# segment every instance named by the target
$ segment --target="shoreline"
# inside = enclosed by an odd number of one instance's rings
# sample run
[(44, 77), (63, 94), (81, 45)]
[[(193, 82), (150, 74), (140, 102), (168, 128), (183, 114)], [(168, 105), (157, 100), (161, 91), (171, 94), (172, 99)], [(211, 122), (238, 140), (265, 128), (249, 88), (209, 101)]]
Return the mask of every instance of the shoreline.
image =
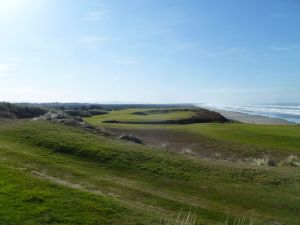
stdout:
[(223, 116), (230, 120), (232, 120), (244, 123), (252, 124), (271, 125), (296, 125), (296, 123), (290, 122), (286, 120), (277, 118), (273, 118), (266, 116), (257, 115), (253, 115), (245, 113), (238, 112), (232, 111), (224, 110), (213, 108), (206, 108), (212, 111), (214, 111), (221, 114)]

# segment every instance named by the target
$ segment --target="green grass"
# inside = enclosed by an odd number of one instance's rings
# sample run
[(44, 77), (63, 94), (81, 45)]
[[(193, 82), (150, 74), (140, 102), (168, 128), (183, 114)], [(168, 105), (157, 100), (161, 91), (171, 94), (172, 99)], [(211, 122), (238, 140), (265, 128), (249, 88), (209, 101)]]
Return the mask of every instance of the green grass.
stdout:
[[(166, 113), (160, 112), (162, 113), (153, 113), (152, 114), (151, 109), (128, 109), (124, 110), (119, 110), (113, 111), (105, 115), (101, 115), (92, 117), (87, 119), (88, 122), (98, 125), (102, 123), (103, 121), (112, 120), (116, 120), (122, 122), (160, 122), (168, 120), (174, 120), (185, 119), (190, 118), (195, 115), (195, 112), (189, 111), (173, 111)], [(145, 115), (140, 115), (132, 114), (136, 112), (149, 112), (149, 114)]]
[[(113, 112), (106, 115), (96, 116), (86, 119), (86, 122), (98, 126), (109, 128), (128, 130), (160, 130), (179, 131), (184, 135), (193, 135), (201, 137), (205, 137), (219, 141), (249, 145), (263, 148), (267, 151), (275, 151), (290, 154), (300, 154), (300, 125), (282, 125), (278, 126), (270, 125), (261, 125), (237, 123), (230, 123), (224, 124), (216, 123), (212, 123), (181, 125), (163, 125), (131, 124), (107, 124), (102, 122), (111, 117), (115, 120), (121, 120), (128, 115), (131, 110), (121, 110), (119, 111)], [(246, 148), (247, 152), (250, 148)]]
[(289, 151), (291, 152), (300, 153), (300, 126), (287, 125), (283, 126), (265, 125), (241, 124), (201, 124), (199, 125), (190, 125), (184, 128), (186, 131), (195, 133), (207, 136), (215, 139), (227, 141), (236, 142), (255, 145), (263, 147)]
[(98, 196), (64, 187), (59, 185), (38, 179), (32, 176), (28, 172), (0, 165), (0, 217), (1, 224), (9, 225), (20, 224), (24, 225), (47, 224), (61, 224), (68, 225), (82, 224), (86, 225), (105, 224), (130, 224), (131, 219), (140, 217), (139, 220), (147, 220), (112, 199), (104, 196)]
[[(179, 211), (196, 211), (197, 222), (207, 224), (215, 224), (228, 218), (244, 217), (249, 218), (253, 216), (262, 224), (269, 224), (273, 221), (278, 221), (286, 224), (297, 225), (299, 220), (300, 197), (300, 177), (298, 168), (290, 168), (250, 167), (245, 165), (219, 161), (212, 162), (152, 148), (107, 138), (95, 135), (62, 125), (45, 122), (14, 121), (0, 124), (0, 171), (1, 175), (0, 198), (3, 203), (0, 219), (8, 224), (20, 224), (20, 220), (27, 224), (107, 224), (133, 224), (153, 224), (161, 218), (174, 219)], [(32, 169), (46, 176), (37, 176), (32, 174)], [(54, 182), (46, 177), (54, 178), (65, 183)], [(65, 184), (80, 185), (80, 188), (69, 187)]]

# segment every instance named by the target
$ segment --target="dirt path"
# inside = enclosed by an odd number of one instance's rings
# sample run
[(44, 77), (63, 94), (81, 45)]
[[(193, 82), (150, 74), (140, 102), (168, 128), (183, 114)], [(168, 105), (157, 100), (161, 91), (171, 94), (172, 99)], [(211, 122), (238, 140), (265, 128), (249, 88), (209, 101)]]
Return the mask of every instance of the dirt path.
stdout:
[(219, 140), (212, 139), (208, 137), (202, 135), (189, 133), (181, 131), (176, 130), (160, 129), (130, 129), (112, 128), (107, 129), (112, 132), (116, 135), (131, 134), (141, 139), (144, 144), (151, 146), (156, 147), (167, 150), (174, 151), (184, 154), (199, 157), (211, 159), (219, 159), (224, 160), (237, 161), (244, 160), (250, 157), (261, 157), (268, 153), (262, 147), (258, 152), (258, 147), (254, 147), (249, 145), (237, 143), (227, 142)]
[(32, 170), (31, 173), (34, 176), (40, 179), (47, 180), (56, 184), (66, 187), (78, 190), (92, 194), (96, 195), (113, 197), (113, 198), (130, 207), (133, 208), (147, 212), (152, 211), (150, 212), (156, 213), (160, 215), (163, 213), (169, 214), (172, 212), (162, 208), (151, 205), (146, 205), (140, 202), (128, 200), (129, 199), (123, 199), (119, 196), (112, 193), (103, 193), (101, 190), (97, 189), (89, 189), (85, 187), (84, 187), (80, 184), (71, 182), (63, 179), (51, 176), (45, 173), (34, 170)]
[(104, 195), (101, 190), (91, 190), (84, 187), (80, 184), (70, 182), (66, 180), (61, 179), (56, 177), (50, 176), (45, 173), (40, 172), (32, 169), (31, 174), (39, 178), (45, 179), (57, 184), (60, 185), (74, 189), (80, 190), (81, 191), (88, 192), (94, 194), (101, 195), (105, 196)]

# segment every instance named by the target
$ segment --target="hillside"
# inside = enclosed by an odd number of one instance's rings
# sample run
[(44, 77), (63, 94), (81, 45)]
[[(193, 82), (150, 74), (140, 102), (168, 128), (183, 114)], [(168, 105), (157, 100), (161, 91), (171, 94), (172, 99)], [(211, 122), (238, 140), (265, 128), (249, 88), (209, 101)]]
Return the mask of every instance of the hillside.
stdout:
[(197, 108), (174, 108), (168, 109), (154, 108), (150, 109), (136, 108), (131, 108), (127, 109), (122, 109), (110, 112), (103, 116), (93, 117), (87, 121), (96, 124), (106, 123), (117, 124), (191, 124), (196, 123), (219, 122), (223, 123), (226, 122), (230, 122), (226, 118), (215, 112), (203, 109)]
[(284, 126), (262, 125), (235, 123), (225, 123), (221, 121), (223, 120), (207, 123), (202, 122), (185, 124), (167, 124), (166, 121), (178, 121), (183, 120), (188, 121), (188, 118), (195, 117), (196, 113), (192, 110), (184, 111), (169, 111), (168, 113), (159, 111), (147, 110), (128, 109), (109, 112), (105, 115), (101, 115), (85, 118), (86, 122), (97, 127), (104, 128), (117, 136), (119, 135), (130, 134), (138, 138), (147, 145), (170, 150), (185, 154), (201, 157), (216, 159), (224, 159), (232, 161), (241, 161), (255, 164), (258, 160), (262, 163), (273, 163), (278, 164), (282, 163), (291, 156), (300, 156), (299, 148), (300, 146), (300, 126)]
[(10, 224), (146, 224), (160, 224), (175, 218), (181, 210), (186, 213), (190, 211), (196, 214), (197, 224), (216, 224), (229, 218), (229, 224), (236, 218), (255, 218), (258, 224), (264, 225), (282, 224), (297, 225), (299, 220), (300, 195), (300, 182), (299, 169), (295, 167), (274, 167), (256, 166), (220, 160), (212, 161), (197, 157), (176, 153), (171, 150), (162, 150), (158, 148), (121, 141), (114, 138), (90, 133), (78, 128), (70, 127), (62, 124), (44, 121), (26, 121), (12, 120), (3, 122), (0, 126), (0, 166), (1, 178), (0, 194), (1, 201), (0, 220)]

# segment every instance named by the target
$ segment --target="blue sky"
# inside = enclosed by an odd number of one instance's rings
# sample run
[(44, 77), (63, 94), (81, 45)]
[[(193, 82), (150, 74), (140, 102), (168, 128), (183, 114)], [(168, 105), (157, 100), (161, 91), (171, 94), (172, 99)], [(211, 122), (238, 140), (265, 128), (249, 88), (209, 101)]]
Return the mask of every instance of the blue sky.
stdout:
[(91, 0), (0, 0), (0, 101), (52, 102), (54, 101), (69, 102), (130, 103), (175, 103), (184, 102), (218, 104), (231, 104), (300, 102), (300, 0), (225, 0), (101, 0), (97, 1)]

